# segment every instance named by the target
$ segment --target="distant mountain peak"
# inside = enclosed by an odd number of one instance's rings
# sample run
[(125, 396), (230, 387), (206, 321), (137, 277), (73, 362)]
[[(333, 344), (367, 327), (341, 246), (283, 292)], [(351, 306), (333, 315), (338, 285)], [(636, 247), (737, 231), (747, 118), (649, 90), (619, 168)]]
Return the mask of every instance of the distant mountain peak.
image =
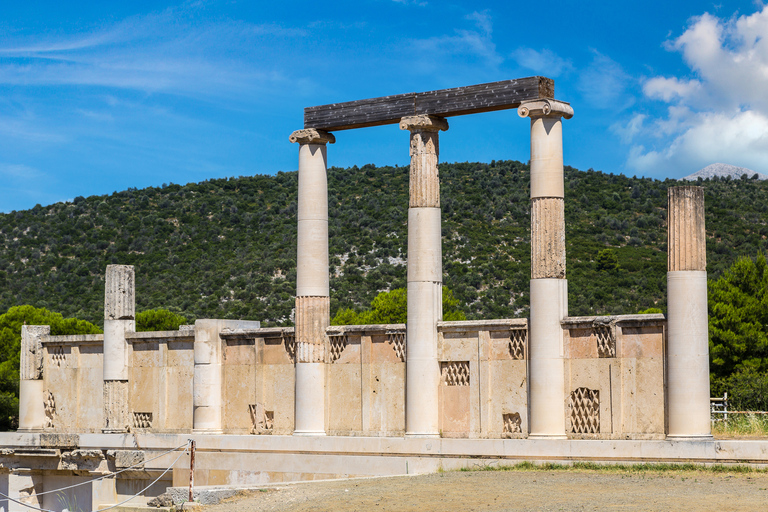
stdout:
[(703, 179), (712, 178), (716, 176), (722, 178), (730, 176), (733, 179), (740, 179), (742, 175), (746, 174), (750, 178), (756, 174), (758, 175), (758, 179), (763, 180), (768, 179), (768, 175), (761, 174), (747, 168), (721, 163), (714, 163), (694, 173), (682, 178), (682, 180), (696, 181), (700, 176)]

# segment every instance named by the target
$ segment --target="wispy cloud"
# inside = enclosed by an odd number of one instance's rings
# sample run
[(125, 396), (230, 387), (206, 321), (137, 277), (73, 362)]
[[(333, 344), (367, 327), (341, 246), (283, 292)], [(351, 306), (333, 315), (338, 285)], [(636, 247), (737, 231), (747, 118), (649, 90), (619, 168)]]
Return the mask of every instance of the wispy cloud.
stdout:
[(620, 64), (604, 54), (592, 49), (593, 57), (587, 68), (579, 70), (579, 77), (577, 86), (583, 98), (593, 107), (620, 111), (628, 108), (634, 104), (635, 99), (630, 90), (634, 80), (623, 68)]
[(150, 93), (160, 92), (200, 97), (219, 97), (236, 95), (245, 91), (288, 84), (290, 80), (279, 67), (260, 57), (255, 50), (266, 41), (287, 40), (304, 37), (304, 30), (272, 24), (255, 25), (240, 21), (223, 21), (198, 25), (186, 22), (176, 11), (168, 10), (163, 12), (129, 18), (113, 25), (90, 33), (58, 38), (50, 35), (48, 39), (33, 41), (3, 41), (0, 45), (0, 84), (21, 85), (83, 85), (137, 90)]
[(536, 50), (532, 48), (524, 47), (520, 47), (513, 52), (511, 56), (520, 66), (529, 69), (535, 73), (541, 73), (553, 77), (558, 77), (563, 73), (573, 69), (571, 62), (558, 56), (552, 51), (548, 49)]

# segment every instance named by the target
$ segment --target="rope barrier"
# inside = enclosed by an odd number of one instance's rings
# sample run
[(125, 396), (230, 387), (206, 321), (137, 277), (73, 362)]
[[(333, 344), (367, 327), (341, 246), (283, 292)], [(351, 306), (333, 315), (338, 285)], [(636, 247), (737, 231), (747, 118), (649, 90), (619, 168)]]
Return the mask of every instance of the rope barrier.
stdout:
[[(132, 500), (143, 493), (161, 479), (164, 475), (168, 473), (188, 450), (191, 440), (186, 443), (163, 453), (153, 458), (133, 465), (116, 472), (105, 475), (101, 477), (58, 489), (34, 494), (37, 496), (57, 492), (59, 492), (90, 483), (121, 473), (135, 467), (157, 459), (165, 455), (181, 448), (185, 448), (168, 468), (163, 471), (160, 475), (147, 486), (137, 493), (121, 502), (102, 509), (96, 510), (91, 512), (103, 512), (120, 506)], [(15, 499), (1, 492), (0, 497), (1, 497), (30, 509), (42, 512), (57, 512), (52, 510), (36, 507)]]

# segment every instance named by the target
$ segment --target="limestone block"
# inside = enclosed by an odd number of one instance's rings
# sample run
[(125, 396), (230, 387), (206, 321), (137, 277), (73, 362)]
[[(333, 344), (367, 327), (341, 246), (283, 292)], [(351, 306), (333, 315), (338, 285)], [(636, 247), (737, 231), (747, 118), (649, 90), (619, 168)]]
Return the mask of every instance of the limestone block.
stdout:
[(92, 345), (79, 345), (79, 350), (78, 367), (82, 369), (88, 368), (93, 369), (98, 369), (103, 378), (103, 344), (94, 344)]
[(255, 376), (255, 369), (253, 365), (237, 364), (227, 364), (224, 368), (224, 378), (223, 387), (224, 393), (223, 416), (223, 428), (228, 431), (244, 431), (249, 432), (254, 428), (249, 407), (257, 403)]
[(443, 332), (438, 334), (439, 347), (438, 356), (439, 360), (476, 360), (478, 355), (478, 331), (471, 332)]
[(194, 365), (194, 341), (175, 341), (167, 343), (167, 365), (170, 367), (174, 367), (192, 368)]
[(405, 364), (398, 361), (394, 363), (375, 362), (370, 365), (370, 377), (369, 418), (370, 432), (375, 435), (402, 435), (405, 430)]
[(295, 426), (295, 371), (293, 365), (271, 365), (263, 367), (263, 402), (266, 409), (274, 412), (274, 420), (273, 433), (277, 435), (287, 435), (293, 433)]
[(161, 369), (157, 366), (137, 367), (132, 368), (129, 390), (130, 411), (135, 412), (152, 413), (156, 419), (159, 413), (159, 391), (162, 389), (160, 385), (160, 373)]
[(409, 208), (408, 213), (408, 243), (407, 278), (408, 282), (417, 281), (424, 281), (442, 283), (442, 258), (441, 235), (441, 210), (437, 208)]
[(224, 362), (226, 366), (252, 365), (256, 365), (256, 352), (253, 339), (234, 339), (225, 341), (224, 350)]
[[(194, 371), (192, 365), (186, 367), (182, 366), (171, 367), (166, 370), (167, 394), (166, 406), (165, 429), (172, 431), (187, 431), (192, 429), (193, 425), (193, 385)], [(192, 354), (190, 349), (188, 356), (191, 360)]]
[(545, 278), (566, 278), (564, 201), (562, 197), (538, 197), (531, 200), (531, 275), (532, 279)]
[(99, 432), (105, 425), (103, 397), (104, 397), (103, 387), (103, 376), (101, 368), (97, 367), (84, 367), (77, 370), (77, 377), (75, 389), (78, 397), (76, 402), (77, 412), (76, 414), (78, 431)]
[(160, 347), (159, 342), (155, 341), (143, 343), (133, 342), (132, 347), (133, 351), (132, 358), (133, 367), (145, 367), (152, 368), (162, 366)]
[(706, 233), (705, 226), (704, 193), (703, 187), (689, 186), (673, 187), (668, 189), (668, 271), (706, 271)]
[(93, 471), (97, 469), (106, 458), (102, 450), (89, 450), (77, 449), (72, 451), (62, 452), (58, 469), (61, 470), (78, 470)]
[(282, 338), (265, 338), (263, 344), (260, 345), (261, 357), (262, 364), (266, 365), (283, 364), (293, 364), (289, 351), (290, 350), (286, 350), (286, 344), (293, 345), (293, 350), (295, 350), (295, 340), (292, 338), (280, 337)]
[(344, 335), (336, 337), (329, 336), (329, 348), (332, 364), (336, 365), (345, 364), (350, 364), (361, 365), (361, 336)]
[(19, 431), (37, 431), (41, 430), (45, 427), (46, 421), (44, 402), (45, 402), (45, 393), (44, 382), (41, 378), (37, 380), (21, 380), (19, 383)]
[(362, 432), (361, 369), (359, 364), (336, 364), (328, 366), (328, 429), (331, 434), (341, 435), (352, 432)]
[(296, 325), (295, 329), (297, 357), (297, 363), (312, 363), (325, 361), (326, 330), (330, 322), (330, 297), (296, 297)]
[(41, 326), (23, 325), (21, 332), (20, 371), (20, 380), (36, 380), (42, 378), (43, 364), (43, 352), (41, 338), (50, 334), (50, 326)]
[(130, 265), (108, 265), (106, 270), (105, 283), (105, 320), (133, 320), (135, 317), (135, 282), (134, 267)]
[(128, 415), (129, 410), (128, 395), (128, 388), (129, 386), (127, 381), (115, 381), (105, 380), (103, 395), (105, 426), (103, 430), (108, 433), (126, 432), (130, 426)]
[(371, 358), (370, 363), (398, 363), (402, 361), (397, 352), (397, 346), (395, 342), (391, 340), (391, 336), (385, 335), (381, 336), (371, 336)]
[[(597, 391), (599, 395), (599, 434), (611, 434), (613, 430), (612, 418), (613, 412), (611, 407), (612, 383), (612, 374), (616, 365), (613, 359), (601, 358), (591, 359), (573, 359), (567, 360), (568, 373), (569, 377), (565, 388), (566, 397), (581, 388)], [(569, 435), (581, 433), (575, 427), (572, 421), (574, 413), (569, 406), (566, 416), (566, 430)], [(577, 413), (583, 413), (586, 411), (580, 411)]]
[(442, 437), (468, 437), (470, 428), (470, 394), (471, 390), (470, 386), (448, 385), (441, 384), (439, 388), (440, 413), (440, 423), (439, 428)]
[[(528, 431), (527, 369), (525, 360), (493, 360), (489, 363), (490, 384), (487, 397), (480, 398), (489, 401), (490, 417), (491, 423), (488, 428), (489, 437), (504, 437), (508, 438), (523, 437)], [(505, 415), (508, 419), (505, 429)]]
[(572, 359), (595, 359), (599, 357), (596, 338), (594, 329), (590, 328), (572, 328), (564, 330), (564, 357)]
[(146, 455), (144, 451), (140, 450), (107, 450), (107, 457), (114, 462), (115, 468), (118, 470), (136, 466), (136, 469), (143, 469), (143, 463), (146, 459)]
[(28, 507), (2, 499), (3, 508), (11, 512), (19, 512), (33, 510), (29, 507), (35, 507), (39, 508), (43, 507), (45, 495), (38, 496), (38, 493), (44, 492), (43, 485), (45, 479), (42, 475), (25, 473), (12, 473), (7, 474), (7, 488), (0, 491), (6, 493), (11, 496), (18, 497), (20, 501), (29, 506)]
[(659, 325), (652, 326), (632, 327), (621, 327), (621, 334), (618, 338), (619, 352), (619, 356), (623, 358), (662, 358), (664, 351), (664, 337), (663, 326)]

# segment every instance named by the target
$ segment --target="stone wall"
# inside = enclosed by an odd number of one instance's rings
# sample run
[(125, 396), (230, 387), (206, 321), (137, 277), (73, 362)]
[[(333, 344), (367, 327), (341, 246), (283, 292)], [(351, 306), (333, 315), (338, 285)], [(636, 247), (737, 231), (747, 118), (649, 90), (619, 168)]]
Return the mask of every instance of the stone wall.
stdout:
[[(562, 321), (566, 436), (574, 438), (662, 438), (665, 432), (664, 384), (665, 321), (663, 315), (630, 315), (610, 317), (569, 317)], [(528, 328), (527, 319), (438, 322), (438, 391), (440, 436), (448, 438), (524, 438), (529, 431)], [(331, 326), (325, 331), (325, 423), (328, 436), (404, 436), (405, 428), (406, 325)], [(221, 365), (205, 371), (219, 371), (221, 386), (211, 396), (212, 404), (220, 394), (222, 434), (291, 435), (295, 428), (295, 381), (296, 343), (293, 328), (242, 328), (223, 322), (213, 340), (210, 333), (197, 342), (220, 346)], [(187, 325), (178, 331), (127, 333), (129, 389), (126, 411), (131, 432), (182, 433), (194, 429), (195, 329)], [(55, 432), (100, 432), (105, 424), (102, 387), (103, 338), (100, 334), (73, 336), (42, 336), (44, 394), (46, 421), (43, 430)], [(204, 320), (198, 330), (209, 329), (212, 321)]]

